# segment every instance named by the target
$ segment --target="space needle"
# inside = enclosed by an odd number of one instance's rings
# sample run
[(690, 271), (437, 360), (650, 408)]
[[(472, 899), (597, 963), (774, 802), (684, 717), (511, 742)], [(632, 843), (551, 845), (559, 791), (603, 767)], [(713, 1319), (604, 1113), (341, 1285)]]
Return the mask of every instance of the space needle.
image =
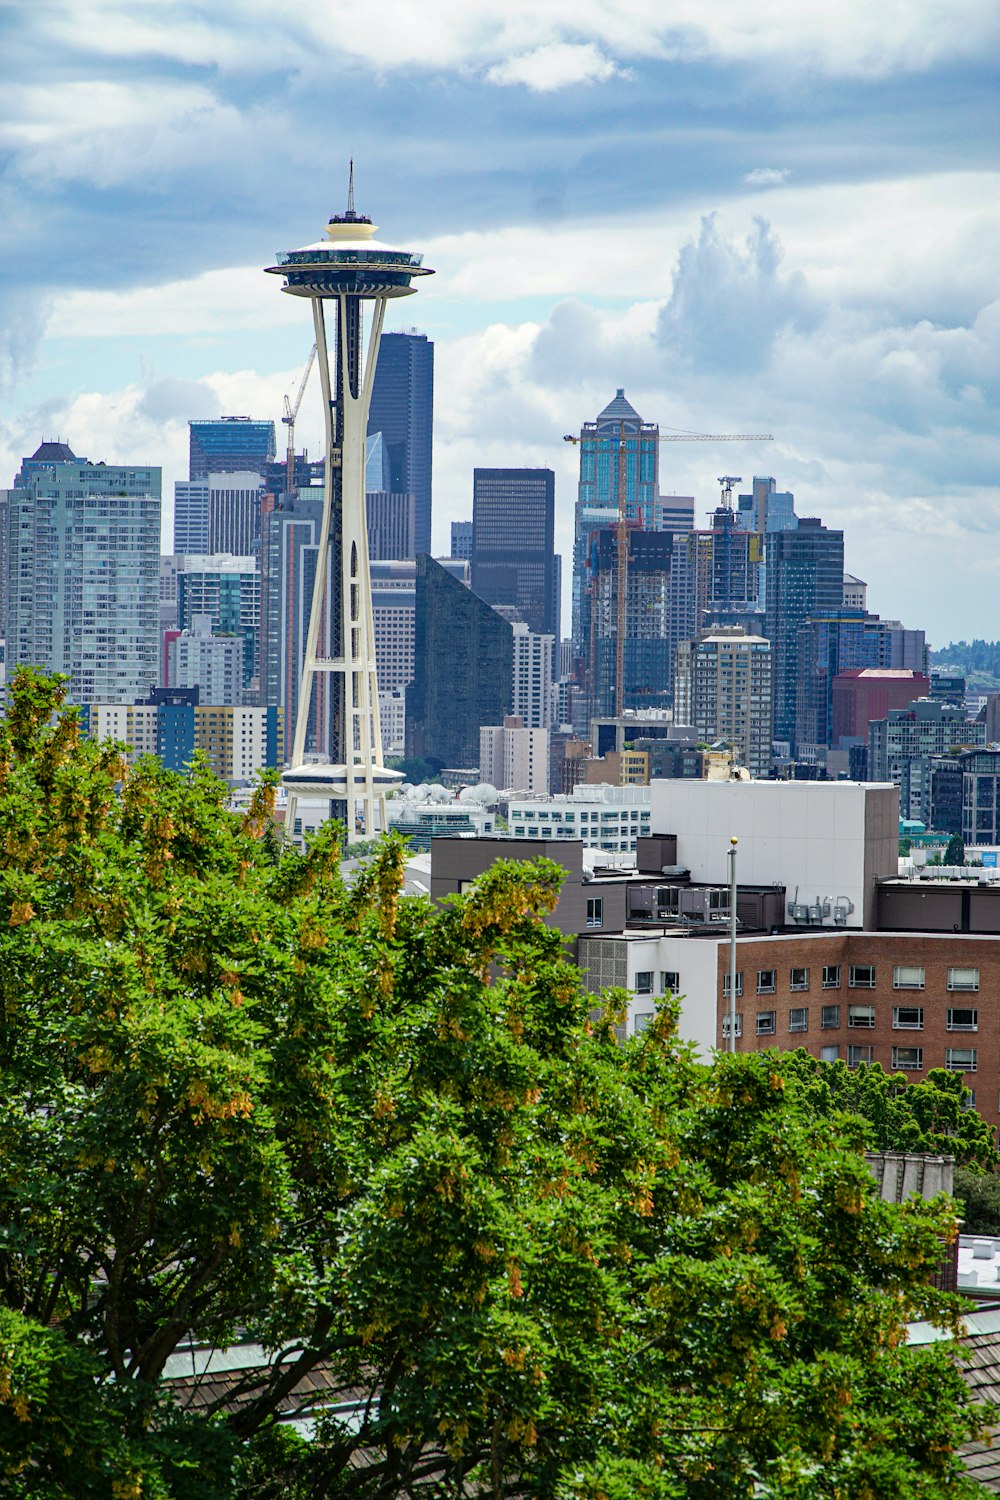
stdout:
[[(288, 794), (286, 828), (293, 830), (298, 799), (330, 799), (331, 815), (343, 820), (348, 844), (359, 835), (369, 837), (385, 829), (385, 792), (403, 777), (383, 766), (366, 518), (365, 456), (368, 415), (387, 300), (413, 294), (412, 278), (432, 274), (418, 254), (392, 248), (374, 239), (377, 225), (355, 211), (352, 161), (346, 212), (330, 218), (322, 241), (282, 254), (267, 271), (284, 277), (283, 292), (311, 300), (324, 413), (325, 452), (322, 520), (290, 762), (282, 780)], [(328, 764), (306, 762), (306, 739), (316, 674), (330, 674)], [(326, 304), (334, 304), (335, 318), (328, 338)], [(367, 352), (364, 347), (365, 303), (369, 303)]]

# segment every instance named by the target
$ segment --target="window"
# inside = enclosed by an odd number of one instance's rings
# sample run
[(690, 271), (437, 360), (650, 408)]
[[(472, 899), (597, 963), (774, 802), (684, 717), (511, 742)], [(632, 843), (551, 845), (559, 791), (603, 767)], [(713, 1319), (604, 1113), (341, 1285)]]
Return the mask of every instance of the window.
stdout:
[(804, 1032), (808, 1030), (808, 1022), (809, 1012), (807, 1007), (801, 1007), (797, 1008), (791, 1008), (789, 1012), (789, 1032)]
[(679, 978), (679, 973), (675, 971), (660, 971), (660, 990), (661, 994), (672, 993), (677, 993), (680, 987)]
[(822, 973), (822, 984), (824, 989), (840, 989), (840, 965), (824, 965)]
[(949, 1008), (947, 1012), (947, 1031), (978, 1031), (978, 1009)]
[(758, 971), (757, 978), (757, 994), (774, 993), (776, 989), (776, 970)]
[[(724, 1040), (728, 1040), (730, 1033), (730, 1018), (727, 1014), (723, 1019), (722, 1026), (722, 1034)], [(742, 1035), (742, 1013), (737, 1013), (735, 1018), (736, 1024), (735, 1036), (739, 1039)]]
[(871, 1005), (849, 1005), (848, 1010), (848, 1028), (874, 1029), (875, 1024), (875, 1007)]
[(916, 1030), (923, 1029), (924, 1021), (924, 1008), (920, 1006), (898, 1006), (893, 1008), (893, 1029), (903, 1029)]
[(808, 990), (809, 986), (809, 972), (808, 968), (792, 968), (790, 972), (790, 989), (793, 991), (799, 991)]
[(947, 987), (949, 991), (979, 991), (979, 968), (948, 968)]
[(633, 1022), (633, 1035), (639, 1035), (646, 1031), (652, 1023), (654, 1016), (654, 1011), (636, 1013)]
[(772, 1010), (758, 1013), (756, 1019), (756, 1033), (758, 1036), (765, 1035), (774, 1035), (776, 1028), (776, 1012)]
[(603, 927), (603, 898), (587, 898), (587, 907), (586, 924), (588, 929)]
[(870, 1064), (873, 1060), (873, 1047), (869, 1045), (850, 1045), (848, 1049), (848, 1067), (853, 1068), (865, 1063)]
[(925, 989), (925, 971), (923, 967), (905, 966), (896, 965), (893, 970), (893, 988), (898, 989)]
[(849, 988), (874, 989), (876, 980), (876, 971), (874, 965), (851, 965), (849, 969)]
[(635, 993), (641, 995), (653, 995), (653, 971), (637, 971), (635, 976), (634, 989)]
[[(742, 996), (743, 990), (743, 977), (742, 972), (737, 972), (736, 977), (736, 993), (737, 997)], [(725, 973), (723, 985), (723, 991), (724, 997), (729, 997), (730, 993), (730, 973)]]
[(824, 1029), (832, 1029), (839, 1028), (840, 1024), (840, 1007), (838, 1003), (837, 1005), (826, 1005), (821, 1008), (821, 1027)]
[(835, 1045), (821, 1047), (820, 1054), (821, 1060), (825, 1062), (834, 1062), (838, 1060), (839, 1054), (839, 1047)]
[(973, 1048), (948, 1048), (945, 1054), (945, 1067), (952, 1071), (975, 1072), (977, 1068), (977, 1050)]
[(923, 1065), (922, 1060), (922, 1047), (915, 1047), (893, 1046), (892, 1051), (892, 1068), (896, 1071), (920, 1071)]

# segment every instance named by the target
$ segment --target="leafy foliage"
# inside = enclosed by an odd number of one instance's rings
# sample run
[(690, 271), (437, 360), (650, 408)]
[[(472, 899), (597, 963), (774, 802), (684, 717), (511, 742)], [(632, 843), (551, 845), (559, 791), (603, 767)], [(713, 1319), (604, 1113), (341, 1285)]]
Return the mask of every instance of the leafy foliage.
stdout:
[(968, 1168), (956, 1168), (954, 1193), (963, 1221), (963, 1228), (966, 1233), (996, 1236), (1000, 1235), (1000, 1180), (995, 1172), (983, 1172)]
[(965, 862), (965, 848), (963, 840), (959, 834), (952, 834), (950, 838), (943, 857), (943, 864), (949, 866), (963, 866)]
[(874, 1150), (949, 1154), (958, 1164), (990, 1169), (1000, 1167), (1000, 1158), (991, 1126), (969, 1105), (969, 1092), (961, 1075), (944, 1069), (931, 1069), (925, 1079), (913, 1083), (903, 1074), (888, 1074), (878, 1062), (849, 1069), (843, 1061), (822, 1062), (800, 1049), (775, 1060), (783, 1075), (804, 1085), (809, 1108), (822, 1116), (844, 1111), (862, 1117), (867, 1123), (867, 1145)]
[[(497, 864), (470, 893), (439, 908), (401, 896), (403, 848), (390, 838), (347, 888), (335, 833), (324, 829), (304, 856), (275, 847), (265, 784), (241, 824), (202, 765), (182, 779), (147, 761), (130, 770), (113, 747), (82, 744), (52, 681), (20, 672), (0, 738), (0, 1493), (22, 1500), (104, 1495), (134, 1500), (220, 1500), (390, 1500), (406, 1495), (688, 1500), (899, 1500), (970, 1495), (953, 1455), (974, 1424), (947, 1344), (906, 1348), (906, 1317), (952, 1322), (957, 1307), (927, 1280), (954, 1225), (948, 1204), (881, 1204), (859, 1150), (865, 1135), (846, 1087), (766, 1055), (725, 1057), (703, 1068), (677, 1042), (669, 1009), (627, 1046), (616, 1040), (621, 994), (595, 1020), (557, 934), (540, 920), (557, 899), (558, 867)], [(190, 1412), (169, 1403), (168, 1361), (191, 1340), (206, 1346), (257, 1340), (274, 1359)], [(308, 1444), (274, 1421), (306, 1375), (340, 1393)], [(940, 1101), (921, 1126), (927, 1140), (943, 1125)]]

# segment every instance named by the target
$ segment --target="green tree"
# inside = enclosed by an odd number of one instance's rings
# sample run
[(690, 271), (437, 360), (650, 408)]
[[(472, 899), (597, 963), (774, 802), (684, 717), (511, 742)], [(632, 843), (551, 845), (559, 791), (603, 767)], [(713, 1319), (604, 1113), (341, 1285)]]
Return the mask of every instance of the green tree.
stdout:
[(944, 1069), (931, 1069), (925, 1079), (913, 1083), (903, 1073), (889, 1074), (877, 1062), (849, 1069), (843, 1061), (823, 1062), (800, 1050), (775, 1056), (775, 1064), (786, 1078), (796, 1080), (804, 1089), (810, 1110), (823, 1116), (846, 1112), (862, 1117), (867, 1125), (866, 1138), (869, 1149), (953, 1155), (959, 1165), (985, 1169), (1000, 1168), (1000, 1157), (992, 1127), (970, 1106), (968, 1090), (961, 1075)]
[[(53, 681), (19, 672), (0, 735), (0, 1494), (20, 1500), (233, 1500), (393, 1500), (404, 1495), (677, 1500), (906, 1500), (975, 1494), (959, 1476), (954, 1448), (975, 1426), (947, 1344), (907, 1349), (902, 1324), (912, 1315), (953, 1323), (956, 1305), (928, 1283), (953, 1220), (949, 1204), (881, 1204), (860, 1153), (866, 1130), (807, 1070), (752, 1054), (701, 1067), (677, 1041), (670, 1009), (626, 1046), (616, 1038), (624, 996), (611, 993), (596, 1019), (557, 934), (540, 920), (557, 899), (558, 867), (498, 865), (445, 907), (401, 897), (403, 846), (390, 838), (346, 888), (334, 830), (275, 859), (267, 784), (240, 822), (204, 766), (178, 778), (150, 760), (128, 769), (114, 747), (82, 743)], [(194, 1413), (171, 1406), (162, 1380), (168, 1359), (191, 1338), (212, 1346), (258, 1340), (275, 1359)], [(323, 1376), (344, 1398), (307, 1445), (274, 1421), (302, 1378)]]
[(965, 864), (965, 849), (963, 840), (959, 834), (952, 834), (945, 851), (942, 863), (947, 866), (961, 866)]
[(1000, 1181), (995, 1172), (984, 1172), (966, 1167), (958, 1167), (955, 1173), (954, 1194), (963, 1223), (965, 1233), (995, 1236), (1000, 1235)]

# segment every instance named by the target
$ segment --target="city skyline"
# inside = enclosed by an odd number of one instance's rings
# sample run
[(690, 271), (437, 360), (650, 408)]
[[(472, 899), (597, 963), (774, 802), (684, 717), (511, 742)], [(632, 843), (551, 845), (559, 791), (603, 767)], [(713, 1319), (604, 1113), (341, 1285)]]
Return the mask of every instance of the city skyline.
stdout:
[[(187, 419), (239, 414), (275, 421), (308, 356), (308, 336), (258, 273), (278, 243), (296, 243), (341, 200), (341, 174), (353, 152), (365, 202), (377, 206), (385, 237), (420, 243), (439, 274), (416, 319), (437, 347), (433, 552), (447, 554), (449, 522), (470, 515), (474, 466), (555, 468), (557, 547), (569, 569), (576, 458), (560, 442), (623, 387), (643, 416), (667, 429), (774, 432), (768, 449), (676, 445), (665, 452), (661, 490), (696, 495), (699, 525), (717, 500), (716, 473), (772, 474), (808, 514), (846, 532), (847, 567), (870, 581), (872, 606), (886, 616), (911, 617), (914, 585), (930, 641), (991, 633), (984, 609), (1000, 567), (995, 476), (1000, 457), (992, 420), (1000, 331), (995, 243), (999, 201), (990, 57), (997, 26), (991, 7), (967, 0), (942, 28), (931, 5), (915, 4), (887, 36), (861, 7), (841, 3), (819, 18), (777, 6), (672, 13), (673, 32), (643, 0), (614, 15), (474, 4), (413, 30), (404, 7), (387, 35), (347, 40), (335, 17), (284, 16), (278, 43), (243, 2), (220, 6), (206, 19), (173, 2), (128, 22), (103, 0), (84, 9), (7, 12), (5, 41), (15, 83), (8, 120), (2, 366), (7, 388), (0, 452), (7, 482), (44, 436), (120, 463), (161, 463), (166, 497), (186, 471)], [(313, 455), (319, 452), (319, 396), (310, 388), (297, 433)]]

